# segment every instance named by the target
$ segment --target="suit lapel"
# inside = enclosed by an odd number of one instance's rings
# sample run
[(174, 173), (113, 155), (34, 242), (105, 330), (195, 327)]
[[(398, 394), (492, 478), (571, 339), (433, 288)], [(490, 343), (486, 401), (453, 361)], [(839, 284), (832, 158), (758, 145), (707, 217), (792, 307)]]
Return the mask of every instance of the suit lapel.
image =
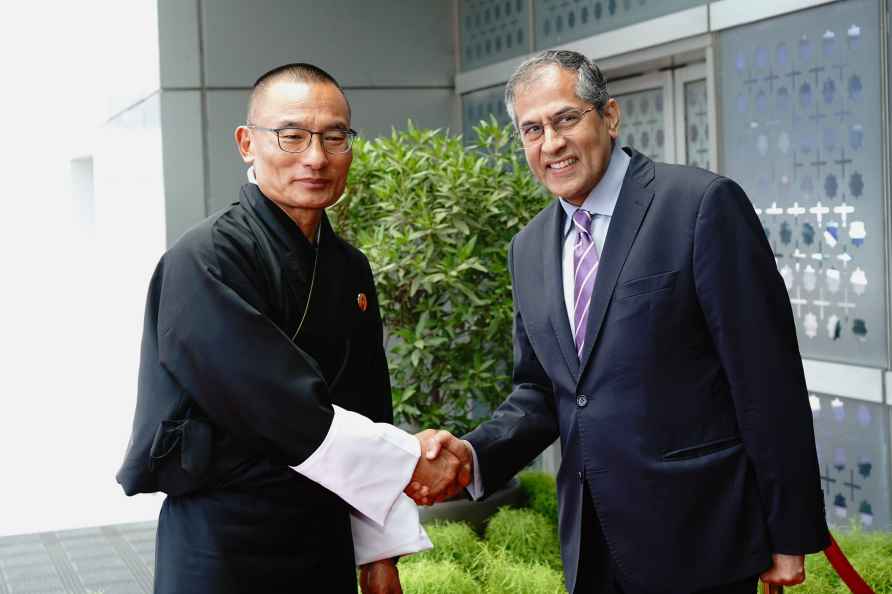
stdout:
[(562, 254), (564, 219), (564, 213), (559, 203), (556, 199), (551, 207), (551, 215), (544, 225), (544, 234), (543, 265), (546, 289), (546, 305), (548, 309), (548, 317), (569, 372), (575, 383), (579, 372), (579, 363), (576, 353), (571, 330), (567, 315), (563, 292)]
[(586, 330), (586, 336), (579, 369), (584, 370), (590, 358), (599, 335), (617, 280), (646, 213), (653, 198), (653, 190), (648, 188), (654, 176), (654, 162), (637, 152), (632, 152), (632, 159), (623, 182), (604, 245), (594, 286)]

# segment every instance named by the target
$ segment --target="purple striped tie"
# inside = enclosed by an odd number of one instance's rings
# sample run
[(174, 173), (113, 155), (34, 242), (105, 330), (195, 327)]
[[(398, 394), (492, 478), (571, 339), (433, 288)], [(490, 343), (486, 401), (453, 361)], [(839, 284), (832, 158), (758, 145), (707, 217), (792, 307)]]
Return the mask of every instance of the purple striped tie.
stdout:
[(576, 230), (576, 239), (574, 249), (574, 294), (575, 304), (574, 325), (573, 334), (578, 356), (581, 360), (585, 337), (588, 315), (592, 292), (599, 263), (599, 255), (591, 234), (592, 214), (582, 209), (577, 209), (573, 216), (573, 223)]

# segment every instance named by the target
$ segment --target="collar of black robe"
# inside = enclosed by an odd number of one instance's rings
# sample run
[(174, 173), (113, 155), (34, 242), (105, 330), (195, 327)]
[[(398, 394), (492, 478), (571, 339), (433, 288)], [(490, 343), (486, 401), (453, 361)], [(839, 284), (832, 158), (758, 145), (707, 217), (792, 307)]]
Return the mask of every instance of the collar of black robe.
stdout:
[[(316, 247), (306, 237), (295, 222), (277, 205), (263, 194), (256, 184), (248, 183), (241, 187), (240, 202), (243, 206), (255, 214), (272, 238), (286, 254), (286, 266), (296, 274), (303, 283), (309, 282), (316, 253)], [(334, 232), (325, 212), (323, 211), (318, 235), (320, 244), (333, 241)]]

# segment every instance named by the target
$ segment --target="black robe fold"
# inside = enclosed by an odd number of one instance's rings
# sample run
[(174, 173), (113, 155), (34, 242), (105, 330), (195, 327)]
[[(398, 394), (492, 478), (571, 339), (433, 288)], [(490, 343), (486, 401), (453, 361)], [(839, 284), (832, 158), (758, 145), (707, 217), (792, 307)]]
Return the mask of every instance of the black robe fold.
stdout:
[[(382, 326), (371, 272), (365, 256), (335, 235), (326, 217), (322, 219), (318, 248), (310, 243), (291, 219), (252, 184), (243, 185), (239, 201), (189, 230), (162, 256), (149, 287), (141, 352), (137, 405), (131, 439), (118, 479), (127, 494), (161, 491), (168, 494), (159, 517), (155, 593), (302, 592), (356, 592), (348, 506), (336, 495), (292, 471), (320, 445), (329, 429), (335, 404), (382, 422), (392, 422), (389, 377), (382, 342)], [(307, 313), (299, 334), (294, 336), (306, 309)]]

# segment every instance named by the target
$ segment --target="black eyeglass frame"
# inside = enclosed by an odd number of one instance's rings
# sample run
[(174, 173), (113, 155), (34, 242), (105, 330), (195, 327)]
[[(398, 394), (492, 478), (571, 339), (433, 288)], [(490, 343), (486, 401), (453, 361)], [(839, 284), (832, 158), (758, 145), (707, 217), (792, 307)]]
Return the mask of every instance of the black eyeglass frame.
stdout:
[[(350, 128), (345, 129), (341, 128), (335, 128), (327, 130), (317, 131), (299, 127), (291, 126), (279, 128), (270, 128), (249, 124), (245, 124), (245, 128), (268, 131), (276, 134), (278, 147), (284, 152), (293, 154), (297, 154), (307, 151), (312, 144), (312, 139), (314, 135), (319, 135), (322, 140), (321, 144), (326, 153), (336, 155), (349, 153), (358, 135), (354, 129)], [(286, 130), (298, 130), (310, 134), (309, 141), (305, 148), (297, 151), (293, 150), (287, 150), (282, 146), (280, 133)], [(331, 151), (326, 147), (323, 134), (336, 130), (347, 134), (347, 148), (343, 151)]]

